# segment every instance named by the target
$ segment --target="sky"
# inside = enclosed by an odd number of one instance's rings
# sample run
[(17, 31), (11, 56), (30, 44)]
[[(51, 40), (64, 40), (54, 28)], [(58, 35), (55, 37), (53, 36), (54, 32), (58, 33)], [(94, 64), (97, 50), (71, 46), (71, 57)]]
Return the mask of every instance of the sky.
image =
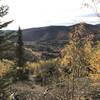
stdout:
[[(2, 0), (1, 4), (6, 4), (10, 7), (8, 15), (5, 16), (2, 20), (6, 21), (10, 20), (14, 20), (14, 22), (10, 24), (7, 28), (8, 29), (18, 29), (19, 26), (23, 29), (35, 27), (40, 27), (54, 25), (64, 25), (66, 26), (74, 24), (81, 22), (91, 23), (94, 24), (98, 23), (98, 18), (96, 17), (96, 13), (94, 9), (88, 8), (82, 6), (83, 0)], [(88, 1), (90, 0), (85, 0)]]

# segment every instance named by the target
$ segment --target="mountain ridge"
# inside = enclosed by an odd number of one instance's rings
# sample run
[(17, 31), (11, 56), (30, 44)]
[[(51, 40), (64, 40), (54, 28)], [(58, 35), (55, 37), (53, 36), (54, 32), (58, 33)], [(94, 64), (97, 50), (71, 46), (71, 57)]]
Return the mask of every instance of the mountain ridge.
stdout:
[[(71, 31), (76, 27), (79, 27), (81, 25), (85, 26), (83, 27), (86, 28), (95, 34), (96, 39), (99, 39), (100, 41), (100, 24), (95, 25), (84, 23), (80, 22), (82, 23), (74, 24), (76, 25), (66, 26), (50, 26), (35, 28), (22, 29), (23, 37), (23, 41), (26, 41), (24, 42), (28, 41), (32, 42), (33, 41), (37, 42), (42, 41), (46, 41), (61, 40), (68, 40), (69, 38), (69, 36), (68, 36)], [(12, 30), (4, 30), (6, 33), (12, 31), (16, 32), (18, 31)], [(0, 32), (1, 34), (0, 35), (3, 33), (1, 32)]]
[[(80, 23), (78, 24), (77, 24), (70, 26), (49, 26), (45, 27), (35, 28), (26, 29), (22, 30), (23, 34), (23, 40), (26, 41), (39, 41), (54, 40), (65, 40), (69, 38), (68, 34), (73, 30), (75, 26), (80, 26), (80, 24), (83, 24), (83, 26), (85, 26), (89, 30), (94, 33), (96, 33), (100, 32), (100, 24), (96, 25), (93, 25), (85, 23)], [(100, 39), (100, 33), (97, 37), (96, 35), (96, 38)]]

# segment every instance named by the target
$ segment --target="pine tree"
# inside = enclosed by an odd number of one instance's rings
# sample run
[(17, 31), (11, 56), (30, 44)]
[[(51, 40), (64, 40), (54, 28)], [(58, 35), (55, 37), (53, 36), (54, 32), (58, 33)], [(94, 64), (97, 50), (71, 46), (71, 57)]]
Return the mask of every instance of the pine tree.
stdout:
[(24, 45), (22, 37), (22, 32), (19, 26), (19, 29), (17, 33), (17, 38), (16, 51), (17, 65), (19, 67), (24, 67), (25, 65), (24, 52)]
[[(8, 32), (10, 33), (6, 32), (6, 33), (3, 31), (1, 30), (6, 27), (11, 23), (12, 23), (12, 21), (4, 22), (3, 23), (2, 18), (6, 15), (7, 15), (9, 8), (10, 7), (6, 6), (2, 5), (2, 7), (0, 4), (0, 60), (3, 59), (2, 54), (3, 52), (8, 50), (10, 47), (11, 49), (12, 43), (10, 40), (13, 32)], [(3, 99), (1, 100), (5, 99), (3, 98), (8, 99), (4, 97), (7, 95), (7, 94), (9, 90), (9, 88), (11, 84), (10, 80), (9, 82), (10, 78), (10, 72), (7, 72), (9, 73), (5, 73), (7, 74), (2, 76), (4, 77), (0, 77), (0, 95), (1, 97), (1, 93), (3, 95), (0, 100)]]
[(24, 45), (22, 37), (22, 32), (20, 28), (20, 26), (17, 33), (18, 38), (17, 36), (16, 52), (16, 64), (17, 68), (16, 73), (17, 71), (16, 75), (18, 76), (15, 76), (19, 79), (17, 80), (24, 80), (28, 78), (28, 69), (26, 67), (25, 52)]
[(10, 40), (11, 36), (12, 36), (12, 32), (8, 33), (6, 33), (3, 31), (1, 29), (7, 27), (7, 25), (13, 22), (14, 21), (10, 21), (2, 23), (1, 21), (2, 17), (5, 17), (3, 16), (7, 15), (9, 8), (10, 7), (6, 6), (2, 5), (3, 6), (0, 6), (0, 59), (2, 59), (2, 52), (7, 50), (7, 49), (11, 47), (12, 43)]

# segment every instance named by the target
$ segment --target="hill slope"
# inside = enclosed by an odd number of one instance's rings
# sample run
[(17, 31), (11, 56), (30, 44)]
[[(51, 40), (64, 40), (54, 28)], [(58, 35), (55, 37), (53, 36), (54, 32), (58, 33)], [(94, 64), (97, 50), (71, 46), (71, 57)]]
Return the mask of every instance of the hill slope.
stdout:
[[(75, 26), (79, 26), (81, 24), (75, 24), (77, 25), (69, 26), (52, 26), (44, 27), (36, 28), (24, 29), (23, 32), (23, 37), (24, 41), (41, 41), (56, 40), (67, 40), (68, 38), (68, 33), (72, 31), (73, 30)], [(94, 33), (96, 33), (100, 32), (100, 25), (92, 25), (84, 23), (80, 23), (82, 24), (87, 28), (89, 28), (87, 29)], [(100, 34), (96, 34), (96, 39), (97, 37), (100, 41)]]

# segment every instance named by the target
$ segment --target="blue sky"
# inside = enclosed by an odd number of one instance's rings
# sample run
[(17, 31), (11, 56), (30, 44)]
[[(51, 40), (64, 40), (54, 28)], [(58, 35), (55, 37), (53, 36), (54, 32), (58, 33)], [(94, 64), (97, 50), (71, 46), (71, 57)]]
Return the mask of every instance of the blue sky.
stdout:
[[(13, 20), (15, 21), (6, 28), (9, 29), (17, 29), (19, 25), (22, 29), (34, 27), (39, 27), (53, 25), (70, 25), (81, 22), (85, 22), (94, 24), (98, 23), (98, 18), (96, 17), (96, 13), (94, 9), (90, 8), (82, 7), (82, 4), (83, 0), (2, 0), (2, 3), (9, 5), (10, 9), (9, 10), (9, 14), (2, 19), (3, 20)], [(90, 0), (85, 0), (88, 1)]]

